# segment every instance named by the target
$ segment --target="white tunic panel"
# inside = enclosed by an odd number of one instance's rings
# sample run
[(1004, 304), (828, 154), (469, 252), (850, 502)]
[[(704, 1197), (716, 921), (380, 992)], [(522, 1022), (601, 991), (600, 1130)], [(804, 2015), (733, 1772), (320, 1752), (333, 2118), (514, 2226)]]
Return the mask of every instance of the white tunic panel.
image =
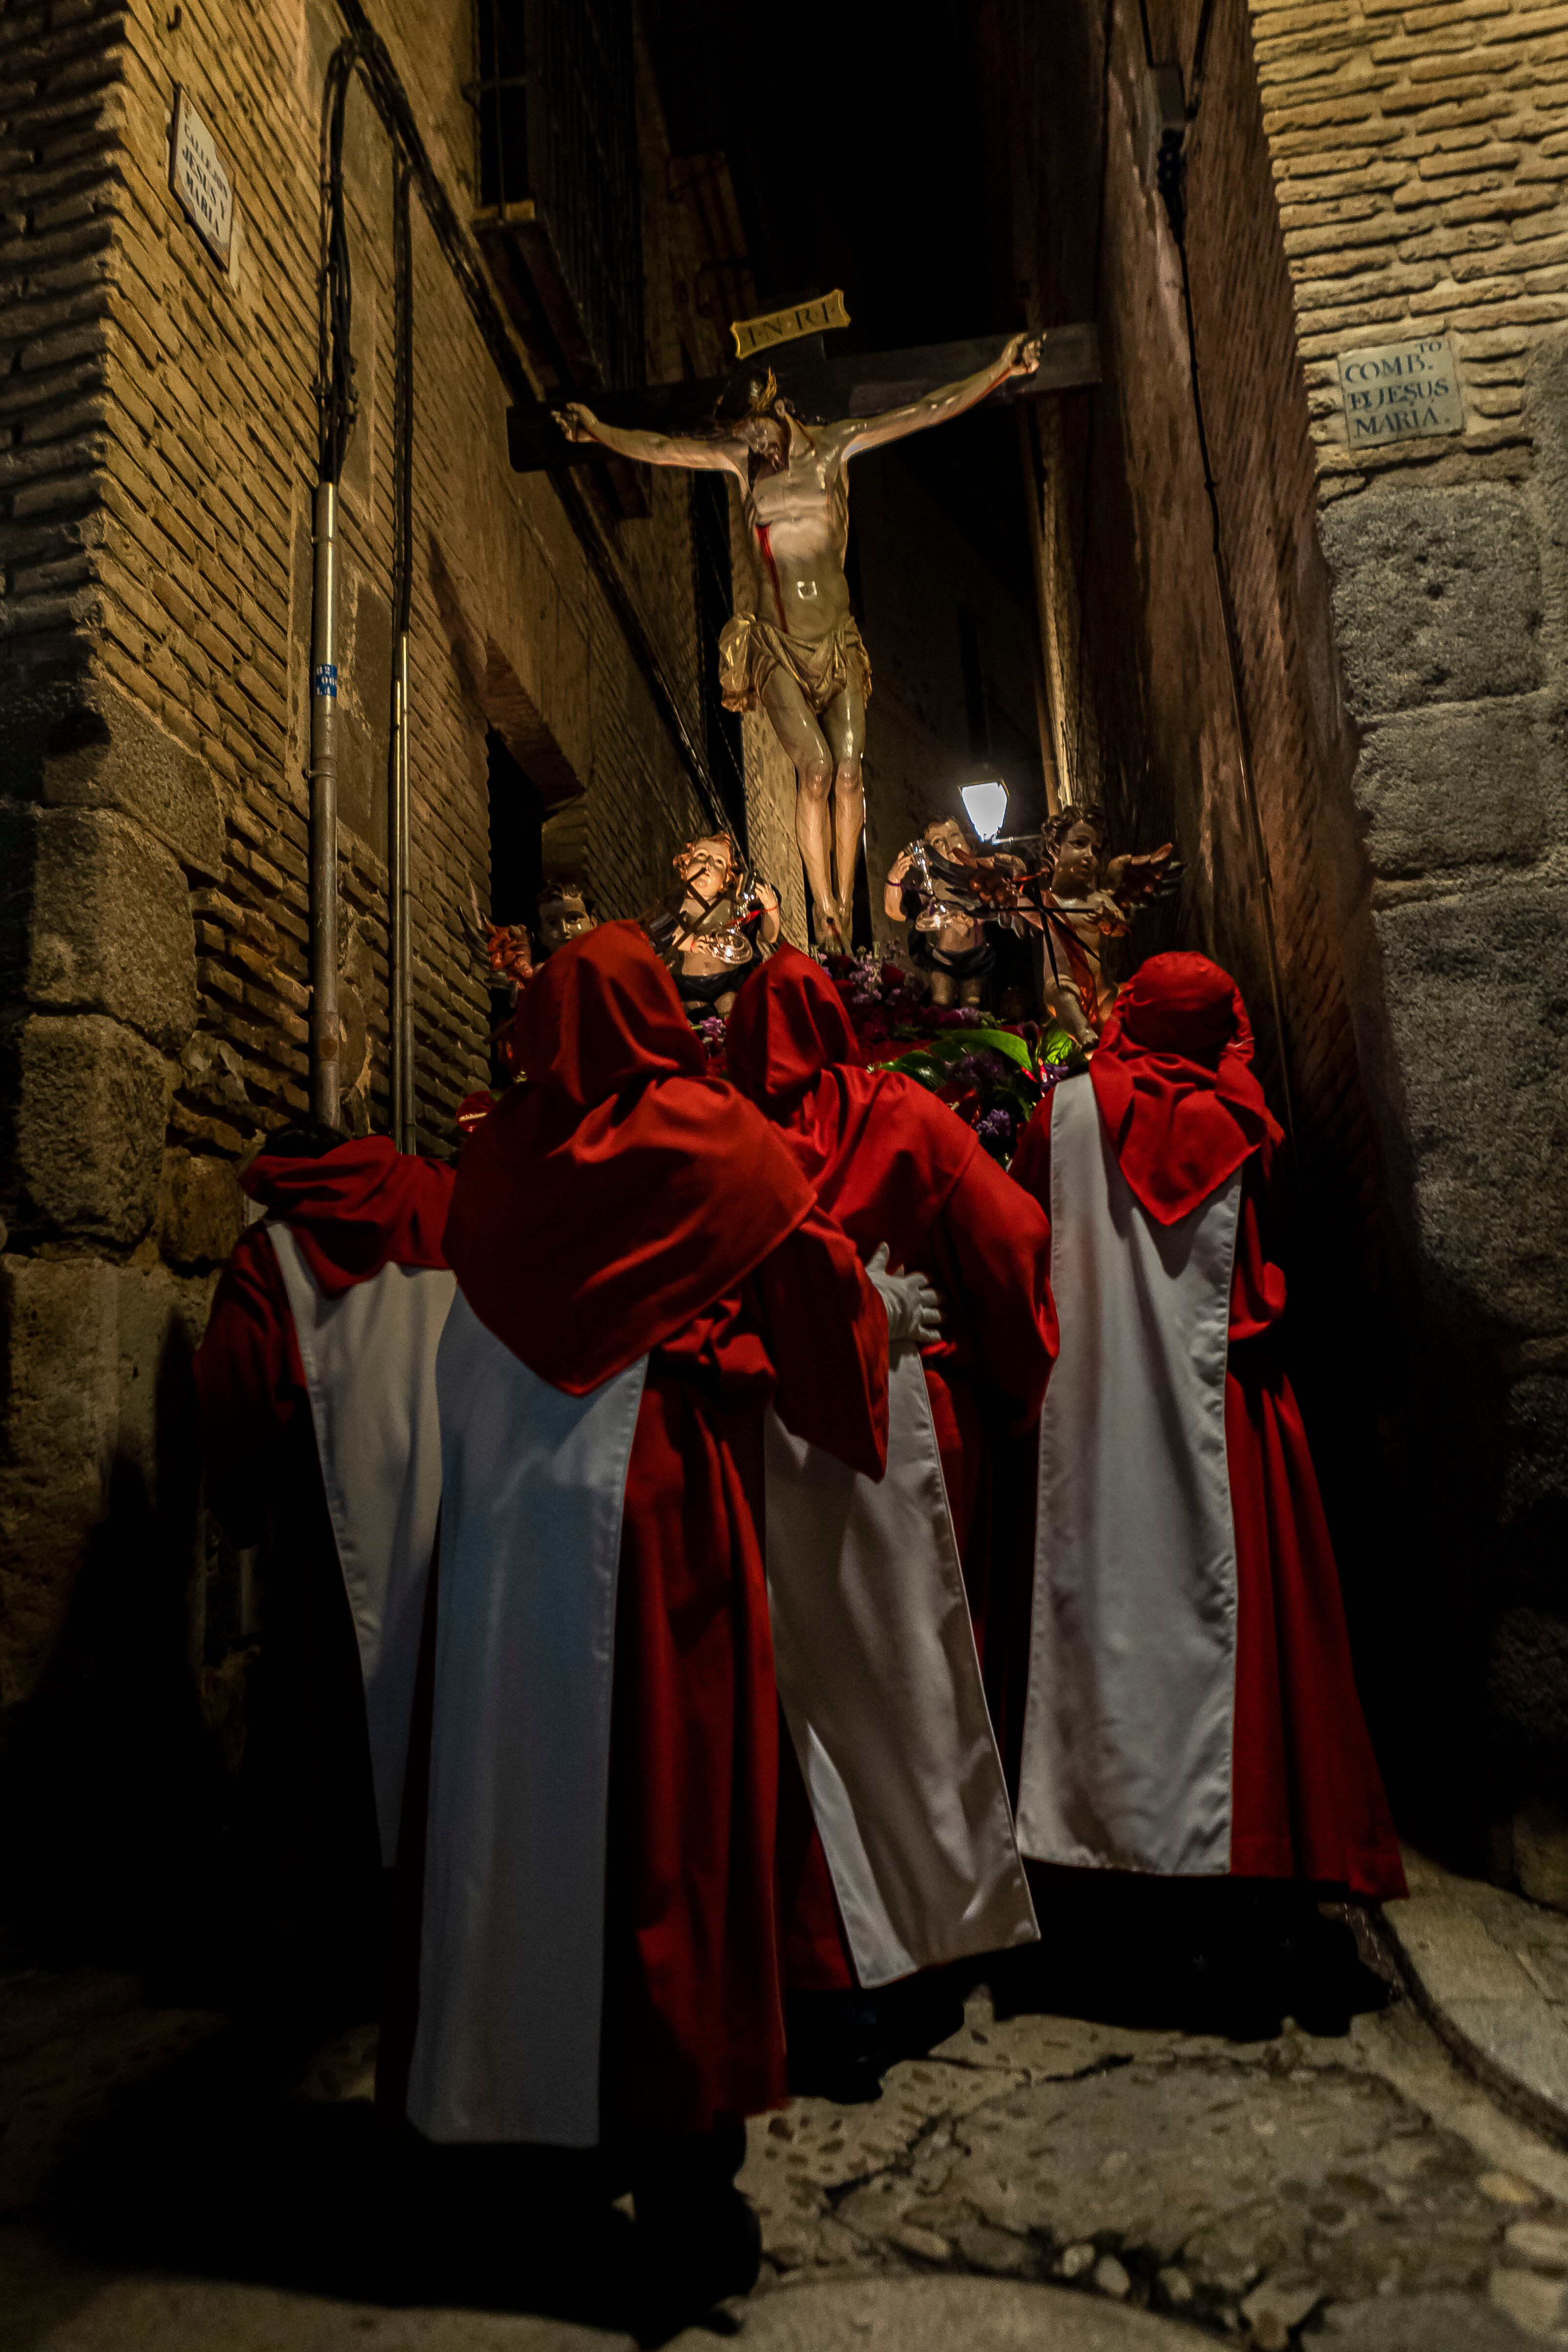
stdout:
[(310, 1404), (326, 1499), (359, 1648), (382, 1859), (388, 1868), (395, 1859), (423, 1612), (441, 1494), (440, 1445), (435, 1378), (437, 1351), (456, 1286), (449, 1270), (391, 1265), (331, 1299), (321, 1294), (288, 1225), (273, 1222), (268, 1228), (289, 1302)]
[(924, 1374), (916, 1349), (895, 1348), (890, 1366), (888, 1468), (876, 1483), (788, 1433), (773, 1412), (767, 1422), (767, 1565), (778, 1686), (861, 1985), (874, 1988), (931, 1964), (1035, 1939), (1037, 1934), (984, 1696)]
[(647, 1370), (646, 1357), (584, 1397), (569, 1396), (535, 1376), (479, 1321), (460, 1294), (449, 1317), (437, 1363), (444, 1465), (434, 1718), (418, 2018), (408, 2097), (408, 2119), (436, 2141), (531, 2141), (584, 2147), (597, 2143), (614, 1631), (625, 1486)]
[(1051, 1096), (1052, 1283), (1061, 1337), (1041, 1424), (1034, 1606), (1017, 1822), (1024, 1853), (1047, 1863), (1118, 1867), (1167, 1874), (1223, 1874), (1229, 1870), (1237, 1598), (1236, 1551), (1224, 1427), (1230, 1290), (1243, 1176), (1239, 1171), (1184, 1220), (1166, 1227), (1151, 1219), (1124, 1181), (1088, 1076), (1063, 1081)]

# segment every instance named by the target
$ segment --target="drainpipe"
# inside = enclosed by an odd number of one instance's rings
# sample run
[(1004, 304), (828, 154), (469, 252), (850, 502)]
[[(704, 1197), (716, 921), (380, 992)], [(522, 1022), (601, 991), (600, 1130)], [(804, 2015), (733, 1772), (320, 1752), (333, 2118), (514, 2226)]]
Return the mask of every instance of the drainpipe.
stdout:
[(391, 998), (390, 1002), (392, 1138), (398, 1151), (412, 1152), (417, 1149), (415, 1082), (411, 930), (409, 731), (409, 633), (405, 627), (395, 642), (393, 695), (392, 818), (389, 866)]
[(340, 1023), (338, 1010), (337, 777), (336, 719), (338, 685), (335, 562), (336, 484), (322, 479), (315, 491), (313, 524), (313, 593), (310, 723), (310, 1092), (312, 1115), (332, 1128), (340, 1124)]
[(357, 54), (354, 44), (345, 42), (330, 59), (323, 91), (321, 162), (321, 242), (318, 397), (321, 427), (313, 512), (313, 590), (310, 689), (310, 1094), (313, 1115), (332, 1129), (341, 1125), (341, 1024), (338, 1007), (338, 887), (337, 722), (339, 676), (336, 615), (337, 490), (356, 409), (352, 352), (352, 289), (343, 191), (342, 150), (346, 97)]
[(394, 626), (388, 826), (389, 1087), (391, 1138), (400, 1153), (418, 1149), (413, 1023), (409, 653), (413, 562), (412, 514), (413, 398), (413, 283), (410, 211), (412, 172), (401, 158), (396, 164), (394, 212), (395, 383), (394, 413)]

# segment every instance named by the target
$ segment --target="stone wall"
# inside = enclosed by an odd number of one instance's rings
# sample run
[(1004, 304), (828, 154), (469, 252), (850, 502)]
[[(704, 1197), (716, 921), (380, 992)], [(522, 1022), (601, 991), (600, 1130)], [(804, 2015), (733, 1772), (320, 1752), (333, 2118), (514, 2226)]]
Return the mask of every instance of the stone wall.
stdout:
[[(1484, 1778), (1473, 1802), (1497, 1868), (1527, 1883), (1568, 1788), (1568, 1272), (1564, 1264), (1563, 1019), (1568, 793), (1562, 730), (1568, 657), (1563, 515), (1568, 376), (1568, 44), (1560, 10), (1476, 0), (1456, 7), (1255, 8), (1258, 67), (1311, 404), (1319, 503), (1354, 761), (1350, 788), (1366, 860), (1370, 923), (1351, 988), (1359, 1045), (1384, 1141), (1400, 1265), (1423, 1346), (1426, 1457), (1460, 1560), (1444, 1587), (1459, 1656), (1473, 1660), (1484, 1736)], [(1465, 430), (1368, 452), (1346, 446), (1339, 360), (1362, 346), (1448, 334), (1458, 359)], [(1510, 1820), (1522, 1801), (1532, 1826), (1515, 1843)]]
[[(1260, 866), (1251, 851), (1193, 404), (1179, 257), (1151, 169), (1149, 57), (1138, 10), (1075, 9), (1047, 61), (1029, 12), (983, 12), (1011, 112), (1040, 108), (1042, 174), (1005, 187), (1016, 273), (1043, 319), (1099, 315), (1105, 384), (1039, 415), (1052, 724), (1068, 783), (1103, 794), (1139, 843), (1173, 828), (1191, 871), (1184, 906), (1141, 941), (1204, 945), (1242, 979), (1277, 1104), (1288, 1074), (1298, 1134), (1292, 1338), (1373, 1700), (1408, 1812), (1480, 1850), (1526, 1790), (1562, 1791), (1568, 1770), (1562, 1499), (1568, 1462), (1556, 1072), (1562, 848), (1561, 329), (1568, 291), (1560, 183), (1568, 148), (1568, 47), (1552, 9), (1217, 1), (1195, 82), (1196, 0), (1150, 0), (1152, 58), (1182, 68), (1193, 318), (1278, 940), (1285, 1053), (1272, 1032)], [(1452, 335), (1465, 429), (1365, 453), (1347, 447), (1338, 360), (1358, 347)]]
[[(240, 1227), (237, 1171), (261, 1134), (307, 1105), (307, 703), (322, 73), (344, 26), (327, 0), (268, 6), (38, 0), (0, 19), (0, 175), (6, 266), (0, 298), (0, 1027), (7, 1419), (0, 1517), (0, 1719), (11, 1725), (73, 1646), (86, 1560), (118, 1558), (137, 1528), (182, 1531), (155, 1552), (193, 1706), (225, 1737), (237, 1703), (235, 1571), (197, 1512), (186, 1370), (214, 1275)], [(610, 916), (636, 911), (668, 887), (669, 847), (698, 823), (688, 772), (587, 551), (546, 478), (512, 475), (505, 449), (506, 387), (416, 194), (414, 211), (413, 865), (418, 1113), (422, 1149), (450, 1150), (455, 1102), (486, 1076), (489, 1001), (461, 918), (489, 884), (486, 736), (499, 730)], [(363, 88), (348, 97), (346, 163), (359, 410), (341, 491), (341, 974), (346, 1118), (357, 1129), (385, 1124), (385, 794), (391, 656), (392, 151)], [(638, 71), (650, 375), (713, 372), (722, 327), (698, 304), (711, 214), (680, 194), (645, 60)], [(609, 562), (620, 569), (691, 737), (702, 740), (688, 482), (656, 475), (650, 520), (621, 522), (589, 488)], [(373, 12), (459, 223), (477, 205), (469, 0), (389, 1)], [(176, 89), (188, 91), (230, 168), (238, 215), (230, 267), (216, 264), (169, 188), (169, 138)]]

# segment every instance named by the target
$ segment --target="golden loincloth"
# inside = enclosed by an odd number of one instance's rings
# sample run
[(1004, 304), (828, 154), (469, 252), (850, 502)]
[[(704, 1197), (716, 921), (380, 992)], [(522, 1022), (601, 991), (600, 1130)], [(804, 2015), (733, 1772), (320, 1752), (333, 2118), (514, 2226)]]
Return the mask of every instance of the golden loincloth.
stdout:
[(869, 661), (854, 618), (847, 615), (829, 638), (809, 643), (792, 636), (752, 614), (737, 614), (724, 625), (720, 641), (721, 697), (726, 709), (741, 711), (760, 708), (767, 680), (781, 667), (795, 679), (812, 712), (820, 714), (845, 688), (856, 688), (863, 703), (869, 700), (872, 682)]

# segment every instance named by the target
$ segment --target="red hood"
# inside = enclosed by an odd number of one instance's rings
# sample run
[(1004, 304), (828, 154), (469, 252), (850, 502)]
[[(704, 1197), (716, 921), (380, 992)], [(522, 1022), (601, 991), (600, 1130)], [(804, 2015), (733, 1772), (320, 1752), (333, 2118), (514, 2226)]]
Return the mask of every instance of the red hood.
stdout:
[(866, 1060), (836, 987), (820, 965), (788, 944), (780, 944), (770, 959), (750, 976), (739, 994), (727, 1034), (727, 1065), (736, 1085), (771, 1118), (786, 1118), (829, 1066), (864, 1068)]
[(1089, 1066), (1099, 1106), (1129, 1188), (1156, 1222), (1169, 1225), (1192, 1213), (1255, 1151), (1282, 1139), (1253, 1068), (1253, 1037), (1243, 1002), (1232, 978), (1201, 954), (1166, 953), (1152, 957), (1120, 992)]
[(509, 1096), (468, 1137), (459, 1164), (447, 1237), (448, 1255), (473, 1311), (540, 1377), (572, 1393), (585, 1393), (668, 1338), (745, 1276), (810, 1213), (811, 1192), (769, 1127), (726, 1083), (705, 1076), (706, 1055), (689, 1027), (670, 978), (636, 923), (607, 923), (555, 951), (520, 1000), (515, 1030), (520, 1063), (531, 1083)]
[(318, 1158), (279, 1157), (263, 1151), (240, 1177), (241, 1187), (275, 1218), (289, 1226), (322, 1293), (331, 1298), (380, 1273), (388, 1263), (415, 1267), (444, 1267), (443, 1238), (454, 1181), (452, 1171), (443, 1163), (399, 1153), (386, 1136), (348, 1139)]
[(973, 1131), (922, 1087), (899, 1073), (868, 1070), (833, 982), (816, 962), (792, 948), (783, 946), (742, 984), (728, 1028), (728, 1066), (740, 1090), (777, 1122), (822, 1209), (837, 1219), (865, 1255), (886, 1240), (894, 1263), (920, 1264), (926, 1235), (980, 1148)]

